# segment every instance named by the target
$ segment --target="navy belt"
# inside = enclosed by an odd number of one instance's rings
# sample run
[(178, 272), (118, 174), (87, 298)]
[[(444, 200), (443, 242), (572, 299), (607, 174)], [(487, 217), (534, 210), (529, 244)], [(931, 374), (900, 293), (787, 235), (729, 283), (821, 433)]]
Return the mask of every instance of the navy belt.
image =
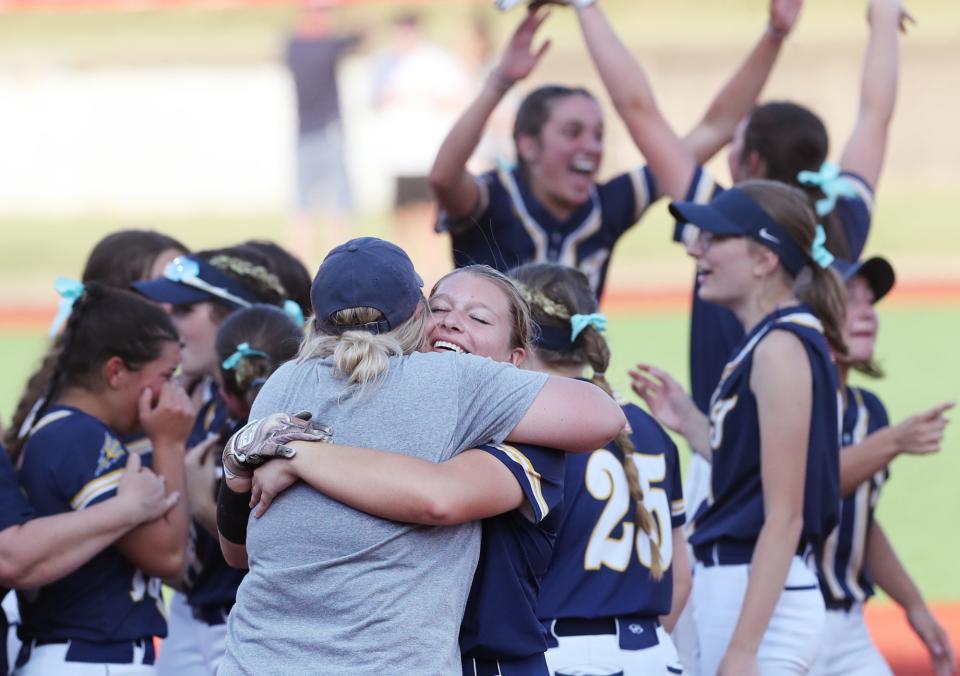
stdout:
[[(718, 565), (743, 565), (751, 562), (756, 542), (747, 542), (727, 540), (723, 540), (706, 544), (693, 545), (693, 552), (696, 560), (706, 567), (710, 567)], [(795, 554), (802, 557), (807, 554), (808, 546), (806, 542), (800, 541)]]
[(32, 647), (60, 644), (69, 644), (65, 657), (66, 662), (130, 664), (134, 663), (135, 650), (139, 648), (145, 650), (142, 664), (149, 665), (154, 664), (156, 655), (152, 638), (102, 643), (76, 639), (49, 638), (25, 639), (22, 645), (17, 660), (17, 668), (22, 667), (29, 659)]
[(561, 618), (554, 621), (553, 632), (559, 637), (597, 635), (615, 635), (617, 632), (616, 618)]
[(840, 610), (848, 613), (856, 603), (855, 599), (847, 598), (840, 600), (829, 598), (825, 600), (825, 606), (827, 610)]

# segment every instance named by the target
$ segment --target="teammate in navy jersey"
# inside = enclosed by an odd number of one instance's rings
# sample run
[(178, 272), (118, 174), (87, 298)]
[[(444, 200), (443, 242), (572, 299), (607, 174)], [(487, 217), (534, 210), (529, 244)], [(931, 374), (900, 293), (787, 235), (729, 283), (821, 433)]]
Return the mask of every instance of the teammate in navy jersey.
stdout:
[(282, 307), (302, 321), (302, 311), (297, 303), (290, 300), (291, 295), (302, 298), (302, 288), (291, 294), (280, 280), (279, 268), (287, 268), (283, 276), (300, 286), (302, 265), (295, 276), (288, 273), (300, 263), (280, 249), (263, 242), (249, 242), (244, 244), (201, 252), (174, 260), (157, 279), (133, 284), (137, 291), (151, 299), (172, 306), (171, 315), (183, 345), (183, 375), (188, 382), (200, 411), (190, 440), (191, 449), (187, 456), (189, 502), (192, 519), (190, 556), (182, 585), (191, 588), (187, 599), (179, 591), (171, 599), (170, 635), (157, 667), (161, 674), (213, 673), (223, 654), (224, 622), (241, 576), (226, 565), (215, 539), (215, 507), (210, 496), (214, 490), (210, 467), (201, 462), (217, 442), (225, 440), (233, 430), (228, 419), (226, 402), (219, 396), (220, 361), (215, 346), (217, 332), (230, 315), (241, 309), (261, 303)]
[[(37, 518), (18, 481), (17, 474), (4, 448), (0, 445), (0, 597), (10, 588), (28, 589), (48, 584), (72, 572), (133, 528), (162, 516), (179, 498), (179, 493), (166, 494), (163, 481), (148, 468), (142, 468), (139, 455), (130, 453), (117, 487), (117, 496), (81, 511)], [(7, 618), (0, 612), (0, 674), (10, 673), (7, 649)]]
[(747, 334), (729, 361), (711, 403), (709, 421), (675, 381), (660, 370), (643, 366), (632, 372), (634, 388), (662, 423), (684, 435), (694, 449), (712, 460), (711, 492), (707, 503), (695, 516), (690, 541), (697, 559), (692, 595), (700, 652), (700, 674), (806, 674), (815, 659), (824, 619), (824, 609), (815, 574), (801, 555), (820, 543), (836, 524), (839, 505), (839, 390), (831, 352), (841, 356), (846, 352), (842, 334), (845, 295), (838, 276), (829, 267), (832, 257), (823, 245), (825, 235), (801, 190), (777, 182), (756, 180), (722, 193), (710, 205), (672, 203), (673, 216), (700, 227), (700, 235), (687, 246), (697, 262), (701, 298), (730, 308), (740, 319)]
[(295, 355), (303, 334), (301, 326), (281, 309), (267, 305), (254, 305), (235, 311), (225, 320), (217, 332), (216, 347), (220, 368), (218, 383), (210, 399), (200, 410), (188, 443), (190, 450), (186, 453), (187, 491), (193, 519), (190, 548), (184, 579), (184, 593), (175, 595), (171, 601), (171, 620), (192, 628), (190, 633), (167, 639), (159, 666), (160, 672), (186, 676), (215, 674), (225, 651), (226, 618), (235, 602), (237, 589), (245, 572), (229, 567), (223, 558), (217, 536), (216, 513), (216, 493), (223, 475), (220, 451), (228, 438), (245, 422), (254, 398), (265, 380), (278, 366)]
[(847, 384), (851, 368), (875, 377), (883, 376), (874, 359), (878, 320), (874, 305), (889, 292), (895, 281), (893, 267), (883, 258), (875, 257), (860, 263), (836, 262), (847, 284), (847, 311), (844, 335), (849, 351), (838, 364), (844, 396), (840, 486), (843, 497), (839, 524), (817, 552), (818, 575), (828, 612), (822, 649), (812, 673), (816, 676), (880, 676), (893, 673), (871, 640), (863, 615), (864, 603), (872, 596), (875, 582), (902, 607), (913, 629), (929, 650), (935, 674), (956, 674), (956, 659), (947, 635), (932, 616), (914, 582), (903, 567), (874, 513), (882, 486), (889, 478), (888, 464), (899, 454), (927, 454), (939, 451), (947, 420), (943, 414), (953, 406), (953, 402), (942, 404), (890, 427), (885, 407), (873, 392)]
[[(20, 478), (31, 506), (40, 517), (84, 510), (116, 496), (128, 454), (119, 437), (144, 430), (152, 441), (152, 457), (145, 458), (170, 489), (183, 492), (183, 448), (195, 413), (184, 390), (170, 380), (180, 361), (178, 339), (170, 319), (161, 308), (130, 293), (88, 283), (74, 306), (61, 339), (61, 346), (52, 380), (20, 458)], [(158, 578), (177, 574), (182, 565), (186, 545), (187, 509), (183, 499), (160, 518), (132, 529), (73, 573), (36, 591), (20, 593), (22, 621), (19, 635), (23, 641), (18, 673), (103, 673), (106, 666), (117, 673), (153, 673), (153, 636), (167, 633)]]
[[(805, 189), (827, 232), (827, 248), (836, 255), (855, 260), (861, 254), (869, 229), (874, 190), (880, 177), (897, 90), (899, 41), (896, 33), (910, 17), (902, 11), (899, 0), (870, 0), (868, 16), (872, 28), (865, 56), (857, 121), (841, 155), (839, 168), (825, 163), (829, 144), (824, 123), (812, 112), (797, 104), (778, 102), (739, 110), (729, 154), (729, 166), (734, 182), (757, 178), (777, 180)], [(700, 165), (700, 155), (676, 134), (657, 107), (649, 82), (637, 62), (619, 40), (596, 5), (578, 9), (582, 31), (594, 61), (633, 140), (646, 159), (659, 191), (672, 199), (708, 203), (720, 189)], [(742, 328), (730, 311), (705, 303), (695, 289), (691, 325), (690, 367), (692, 396), (703, 413), (734, 346), (743, 338)], [(802, 4), (801, 0), (774, 0), (771, 4), (771, 24), (766, 40), (778, 41), (791, 30)], [(752, 95), (740, 98), (752, 106), (774, 61), (766, 56), (764, 70), (748, 84)], [(696, 229), (679, 222), (673, 237), (679, 241), (695, 238)], [(757, 59), (774, 47), (760, 43), (748, 59)], [(736, 90), (729, 88), (718, 99), (718, 104)], [(727, 135), (713, 151), (732, 139)]]
[[(563, 506), (555, 550), (537, 601), (537, 613), (548, 634), (547, 662), (551, 673), (602, 673), (598, 669), (609, 668), (608, 673), (641, 674), (665, 673), (678, 668), (676, 651), (658, 619), (665, 618), (668, 629), (690, 590), (690, 577), (682, 531), (684, 513), (677, 449), (658, 424), (635, 405), (623, 406), (629, 425), (611, 444), (587, 454), (567, 456)], [(611, 353), (602, 333), (605, 323), (585, 274), (555, 263), (526, 264), (512, 271), (539, 328), (534, 349), (526, 362), (527, 368), (570, 377), (582, 377), (589, 366), (592, 381), (613, 395), (605, 376)]]
[[(516, 169), (503, 168), (474, 177), (465, 169), (480, 140), (485, 124), (508, 91), (531, 73), (548, 48), (549, 41), (534, 51), (533, 38), (548, 14), (535, 9), (521, 22), (480, 93), (449, 133), (439, 151), (429, 178), (441, 210), (436, 230), (450, 233), (455, 266), (483, 263), (504, 271), (527, 262), (555, 261), (584, 271), (596, 295), (601, 297), (613, 247), (661, 192), (648, 168), (640, 167), (600, 184), (596, 181), (603, 154), (603, 121), (601, 108), (591, 93), (582, 88), (553, 85), (537, 88), (524, 99), (517, 113), (513, 131), (517, 160)], [(792, 22), (787, 16), (779, 37), (764, 36), (753, 54), (720, 93), (696, 128), (683, 140), (698, 161), (706, 161), (730, 140), (737, 122), (748, 112)], [(618, 84), (603, 77), (608, 91), (616, 99), (620, 96)], [(628, 122), (627, 111), (618, 104), (618, 111)]]

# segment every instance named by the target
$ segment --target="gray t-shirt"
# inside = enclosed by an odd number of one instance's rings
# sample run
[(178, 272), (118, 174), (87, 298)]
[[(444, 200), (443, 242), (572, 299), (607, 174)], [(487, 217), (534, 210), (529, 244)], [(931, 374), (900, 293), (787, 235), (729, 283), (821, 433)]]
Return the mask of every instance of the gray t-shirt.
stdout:
[[(264, 517), (249, 522), (247, 543), (250, 571), (238, 589), (236, 604), (229, 617), (226, 656), (218, 674), (459, 674), (461, 670), (457, 636), (479, 551), (480, 529), (478, 522), (451, 527), (420, 526), (384, 520), (359, 512), (298, 483), (279, 496)], [(481, 443), (502, 441), (522, 418), (544, 385), (545, 376), (475, 356), (438, 353), (418, 354), (392, 359), (385, 378), (360, 396), (344, 396), (343, 381), (333, 378), (330, 359), (284, 364), (264, 385), (251, 411), (251, 420), (277, 412), (313, 411), (314, 419), (331, 426), (336, 443), (394, 451), (432, 461), (442, 461)]]

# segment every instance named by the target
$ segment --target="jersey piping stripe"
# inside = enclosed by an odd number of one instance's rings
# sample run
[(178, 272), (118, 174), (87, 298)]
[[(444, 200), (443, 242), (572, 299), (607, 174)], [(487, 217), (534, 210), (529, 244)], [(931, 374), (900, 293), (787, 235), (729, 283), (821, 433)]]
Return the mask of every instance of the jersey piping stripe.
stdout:
[(635, 209), (634, 221), (639, 220), (643, 213), (650, 205), (652, 198), (646, 178), (646, 174), (642, 166), (628, 172), (628, 176), (630, 177), (634, 193)]
[(73, 414), (73, 411), (69, 410), (61, 410), (47, 414), (36, 423), (30, 431), (31, 436), (48, 425), (67, 417)]
[[(577, 262), (576, 250), (582, 241), (592, 236), (599, 231), (602, 225), (602, 213), (596, 188), (592, 187), (590, 191), (590, 199), (593, 207), (584, 222), (565, 239), (560, 253), (559, 262), (570, 267), (577, 267)], [(604, 257), (609, 256), (609, 251), (603, 249)]]
[(100, 496), (117, 488), (119, 484), (123, 471), (122, 469), (117, 469), (94, 479), (81, 488), (70, 502), (71, 506), (74, 510), (79, 510), (84, 508), (90, 504), (93, 500)]
[(516, 448), (505, 444), (495, 446), (512, 460), (512, 461), (523, 469), (532, 493), (536, 502), (537, 516), (537, 522), (542, 521), (546, 517), (549, 512), (549, 506), (542, 492), (541, 475), (537, 472), (532, 463), (523, 453)]
[(872, 213), (874, 196), (872, 191), (866, 183), (856, 175), (848, 173), (842, 173), (843, 176), (856, 191), (858, 196), (866, 206), (868, 212)]
[(681, 499), (677, 499), (679, 500), (674, 500), (671, 504), (671, 512), (672, 516), (676, 516), (680, 515), (684, 513), (685, 509), (684, 501)]
[(152, 451), (152, 443), (148, 436), (123, 445), (129, 453), (134, 453), (141, 455)]
[[(858, 583), (858, 574), (862, 567), (868, 524), (868, 507), (873, 487), (872, 481), (865, 481), (857, 488), (855, 498), (855, 519), (853, 532), (851, 553), (845, 573), (847, 586), (851, 593), (857, 601), (863, 601), (867, 596)], [(852, 387), (857, 413), (857, 421), (852, 434), (852, 442), (856, 444), (862, 442), (869, 427), (869, 413), (864, 402), (862, 395), (858, 390)]]
[(544, 262), (548, 259), (546, 255), (547, 245), (547, 235), (545, 231), (533, 218), (527, 210), (514, 177), (511, 173), (501, 170), (499, 173), (502, 184), (506, 187), (518, 215), (524, 228), (534, 244), (535, 252), (533, 262)]

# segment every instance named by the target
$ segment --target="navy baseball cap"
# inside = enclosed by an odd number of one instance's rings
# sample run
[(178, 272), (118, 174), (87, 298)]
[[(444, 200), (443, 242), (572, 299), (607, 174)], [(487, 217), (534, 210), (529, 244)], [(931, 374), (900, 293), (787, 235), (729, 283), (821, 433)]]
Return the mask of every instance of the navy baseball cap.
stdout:
[(777, 254), (785, 268), (795, 276), (812, 260), (809, 254), (793, 241), (782, 227), (761, 207), (742, 191), (735, 187), (722, 192), (708, 204), (689, 202), (672, 202), (669, 207), (671, 213), (678, 221), (691, 223), (702, 230), (723, 236), (749, 237), (762, 244)]
[(848, 282), (856, 276), (862, 276), (868, 283), (874, 295), (874, 304), (883, 298), (893, 287), (895, 283), (895, 273), (891, 264), (883, 257), (876, 256), (869, 259), (853, 262), (836, 259), (833, 264), (834, 269), (840, 274), (844, 282)]
[(202, 302), (221, 302), (235, 308), (247, 307), (262, 301), (257, 294), (240, 283), (235, 279), (207, 261), (192, 255), (184, 255), (173, 259), (164, 269), (163, 276), (157, 279), (131, 283), (132, 287), (141, 294), (157, 302), (178, 305), (192, 304)]
[[(413, 316), (422, 298), (423, 282), (406, 253), (399, 246), (372, 236), (353, 239), (332, 249), (319, 267), (311, 287), (311, 299), (317, 328), (326, 333), (338, 334), (348, 330), (362, 330), (374, 333), (384, 333), (395, 329)], [(329, 319), (342, 309), (369, 307), (380, 311), (385, 316), (383, 320), (355, 326), (345, 326), (332, 323)]]

